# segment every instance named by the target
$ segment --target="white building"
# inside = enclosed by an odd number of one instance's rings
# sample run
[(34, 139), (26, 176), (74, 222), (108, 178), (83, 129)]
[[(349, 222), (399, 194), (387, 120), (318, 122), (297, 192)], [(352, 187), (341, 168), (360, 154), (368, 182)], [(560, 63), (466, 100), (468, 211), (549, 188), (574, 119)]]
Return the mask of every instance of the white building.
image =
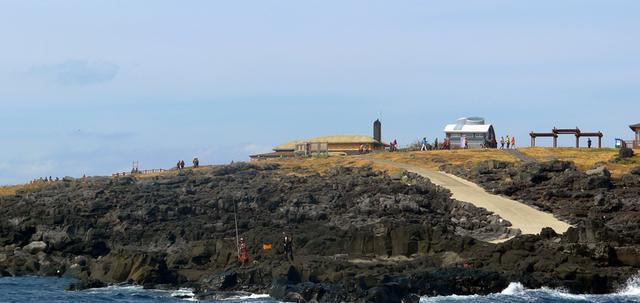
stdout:
[(476, 117), (471, 117), (469, 118), (464, 118), (458, 119), (456, 123), (447, 125), (444, 130), (446, 136), (450, 141), (451, 148), (459, 148), (464, 147), (464, 143), (465, 139), (469, 148), (496, 147), (496, 138), (494, 129), (491, 124), (485, 124), (484, 118)]

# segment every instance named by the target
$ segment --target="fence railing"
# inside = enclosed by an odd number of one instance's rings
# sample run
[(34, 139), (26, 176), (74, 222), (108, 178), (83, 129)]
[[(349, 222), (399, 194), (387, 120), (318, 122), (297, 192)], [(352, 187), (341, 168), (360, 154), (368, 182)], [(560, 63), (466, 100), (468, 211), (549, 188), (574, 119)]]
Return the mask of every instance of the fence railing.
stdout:
[(146, 170), (141, 170), (129, 172), (117, 172), (112, 174), (113, 177), (124, 176), (141, 174), (143, 175), (156, 173), (160, 173), (166, 171), (168, 171), (164, 169), (150, 169)]

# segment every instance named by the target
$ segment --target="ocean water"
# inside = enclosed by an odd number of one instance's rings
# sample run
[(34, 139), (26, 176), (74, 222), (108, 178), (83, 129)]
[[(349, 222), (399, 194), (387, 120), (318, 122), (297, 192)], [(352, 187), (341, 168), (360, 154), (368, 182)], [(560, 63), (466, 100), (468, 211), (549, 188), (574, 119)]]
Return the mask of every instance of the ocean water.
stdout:
[(604, 295), (580, 295), (570, 294), (561, 290), (543, 288), (541, 289), (525, 289), (521, 283), (512, 283), (504, 290), (500, 293), (483, 296), (474, 295), (470, 296), (449, 296), (425, 298), (421, 298), (421, 303), (430, 303), (434, 302), (443, 303), (450, 302), (463, 303), (487, 303), (491, 302), (506, 303), (573, 303), (623, 303), (640, 302), (640, 275), (628, 281), (626, 286), (614, 294)]
[[(53, 303), (97, 303), (108, 302), (131, 303), (172, 302), (183, 302), (196, 301), (192, 298), (183, 298), (192, 296), (191, 290), (187, 289), (172, 291), (146, 290), (136, 286), (115, 286), (99, 289), (94, 289), (77, 292), (68, 292), (63, 289), (74, 280), (66, 279), (31, 277), (22, 277), (18, 278), (0, 278), (0, 303), (48, 302)], [(621, 303), (640, 302), (640, 276), (629, 281), (625, 287), (615, 294), (605, 295), (573, 295), (559, 290), (547, 289), (527, 289), (518, 283), (513, 283), (506, 289), (500, 293), (486, 296), (454, 296), (422, 298), (421, 303), (442, 302), (455, 302), (486, 303), (490, 302), (509, 303), (528, 303), (532, 302), (567, 303), (581, 302), (590, 303)], [(263, 295), (253, 295), (253, 296), (220, 301), (205, 301), (213, 302), (237, 303), (241, 302), (260, 303), (274, 303), (279, 302)]]
[[(25, 303), (29, 302), (56, 303), (104, 303), (108, 302), (129, 303), (144, 303), (161, 302), (174, 303), (196, 301), (192, 298), (183, 298), (193, 296), (192, 290), (182, 289), (173, 291), (147, 290), (137, 286), (113, 286), (105, 288), (73, 292), (64, 290), (74, 280), (62, 278), (22, 277), (0, 278), (0, 303)], [(264, 295), (251, 295), (253, 296), (220, 301), (200, 301), (204, 302), (214, 302), (237, 303), (241, 302), (262, 303), (274, 303), (279, 302)]]

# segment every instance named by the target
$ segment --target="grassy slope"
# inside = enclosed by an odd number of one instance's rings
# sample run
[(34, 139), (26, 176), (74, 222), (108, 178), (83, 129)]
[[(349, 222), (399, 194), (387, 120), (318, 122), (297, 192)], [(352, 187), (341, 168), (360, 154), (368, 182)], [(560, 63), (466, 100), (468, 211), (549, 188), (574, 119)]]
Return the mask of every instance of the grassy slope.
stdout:
[(562, 160), (573, 161), (580, 170), (587, 170), (604, 164), (612, 173), (616, 178), (629, 172), (632, 168), (640, 166), (640, 157), (637, 150), (635, 156), (624, 163), (610, 163), (609, 161), (617, 156), (618, 149), (609, 148), (597, 149), (589, 149), (583, 148), (579, 149), (573, 148), (559, 148), (555, 149), (549, 148), (524, 148), (519, 150), (523, 153), (540, 161), (547, 161), (555, 159)]
[[(427, 168), (436, 169), (441, 165), (445, 163), (457, 165), (471, 165), (481, 161), (491, 159), (512, 162), (520, 161), (509, 154), (496, 149), (486, 150), (471, 149), (473, 150), (446, 150), (422, 152), (402, 152), (394, 153), (382, 152), (370, 154), (371, 157), (412, 164)], [(625, 163), (608, 163), (617, 155), (618, 149), (591, 149), (559, 148), (555, 149), (549, 148), (520, 148), (519, 151), (540, 161), (547, 161), (555, 159), (575, 162), (579, 169), (586, 170), (604, 164), (610, 169), (615, 178), (627, 173), (630, 169), (640, 166), (640, 154)], [(305, 168), (315, 172), (322, 173), (328, 168), (336, 165), (362, 167), (371, 166), (375, 169), (392, 173), (399, 172), (397, 168), (373, 163), (369, 160), (358, 157), (349, 157), (337, 156), (325, 158), (305, 158), (274, 160), (257, 163), (279, 163), (289, 171), (293, 171), (297, 168)], [(31, 188), (39, 186), (46, 186), (46, 184), (26, 184), (24, 185), (0, 186), (0, 196), (14, 195), (17, 190)], [(174, 170), (153, 174), (136, 176), (140, 178), (144, 178), (175, 174), (179, 172)]]

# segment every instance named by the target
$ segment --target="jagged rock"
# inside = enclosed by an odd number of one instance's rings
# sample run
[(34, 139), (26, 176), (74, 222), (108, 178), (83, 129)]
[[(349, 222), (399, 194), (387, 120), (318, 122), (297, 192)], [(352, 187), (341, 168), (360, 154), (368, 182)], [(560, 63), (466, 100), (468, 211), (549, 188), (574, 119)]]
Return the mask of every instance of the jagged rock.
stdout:
[(47, 248), (47, 244), (45, 242), (41, 241), (35, 241), (23, 247), (23, 250), (31, 254), (35, 254), (39, 252), (43, 252)]
[[(632, 274), (634, 249), (640, 241), (636, 216), (640, 186), (634, 187), (636, 176), (628, 176), (623, 190), (620, 181), (601, 175), (590, 176), (577, 170), (571, 162), (531, 163), (522, 166), (496, 161), (488, 161), (481, 167), (446, 165), (491, 190), (556, 213), (561, 218), (571, 220), (575, 227), (561, 236), (549, 229), (542, 230), (539, 236), (521, 235), (506, 221), (484, 209), (451, 199), (451, 193), (414, 174), (405, 172), (394, 177), (366, 168), (330, 167), (322, 175), (304, 168), (284, 168), (270, 164), (258, 165), (242, 163), (148, 178), (85, 178), (26, 190), (18, 195), (0, 197), (0, 275), (55, 274), (58, 270), (81, 279), (74, 289), (124, 282), (151, 287), (164, 284), (193, 287), (202, 298), (220, 298), (236, 292), (271, 293), (276, 299), (312, 302), (363, 302), (368, 299), (395, 302), (413, 302), (422, 295), (479, 294), (499, 292), (511, 281), (520, 281), (528, 287), (564, 287), (571, 291), (602, 291), (593, 285), (603, 282), (605, 289), (612, 289)], [(235, 223), (249, 250), (249, 262), (243, 266), (238, 265)], [(282, 231), (294, 237), (294, 260), (283, 259)], [(43, 241), (44, 249), (21, 249), (34, 241)], [(512, 236), (512, 240), (497, 245), (484, 242)], [(601, 276), (588, 275), (594, 271), (594, 265)]]
[(604, 166), (600, 166), (594, 169), (588, 170), (585, 173), (590, 176), (598, 176), (611, 177), (611, 174), (609, 170)]
[(618, 155), (619, 157), (624, 159), (625, 158), (630, 158), (634, 156), (634, 150), (630, 148), (620, 148)]

